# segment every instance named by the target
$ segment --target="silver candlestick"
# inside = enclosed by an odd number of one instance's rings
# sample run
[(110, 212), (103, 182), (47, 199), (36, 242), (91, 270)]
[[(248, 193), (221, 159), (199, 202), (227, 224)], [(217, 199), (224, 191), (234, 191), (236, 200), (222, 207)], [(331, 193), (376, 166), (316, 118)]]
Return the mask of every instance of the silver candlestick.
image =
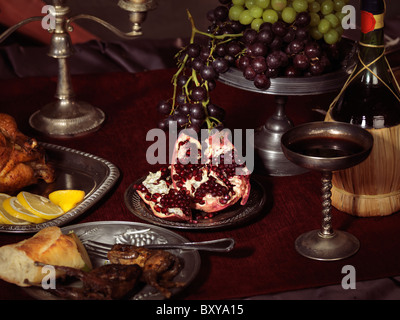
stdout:
[[(55, 28), (48, 31), (52, 32), (51, 42), (48, 55), (58, 60), (58, 82), (55, 96), (56, 100), (46, 105), (42, 108), (30, 116), (29, 123), (34, 129), (46, 135), (59, 138), (75, 137), (93, 132), (99, 129), (105, 119), (105, 115), (103, 111), (85, 102), (76, 100), (75, 94), (72, 87), (69, 69), (68, 59), (73, 53), (73, 49), (69, 33), (73, 30), (71, 23), (79, 19), (88, 19), (97, 22), (111, 31), (121, 38), (130, 39), (141, 35), (141, 25), (145, 20), (148, 11), (155, 9), (157, 5), (155, 0), (120, 0), (118, 4), (119, 7), (130, 12), (129, 17), (132, 24), (132, 30), (128, 32), (123, 32), (107, 22), (97, 17), (85, 14), (79, 14), (72, 17), (67, 17), (70, 11), (65, 0), (53, 0), (54, 10)], [(43, 19), (43, 17), (31, 17), (7, 29), (4, 33), (0, 35), (0, 42), (20, 27), (33, 21), (37, 21)]]

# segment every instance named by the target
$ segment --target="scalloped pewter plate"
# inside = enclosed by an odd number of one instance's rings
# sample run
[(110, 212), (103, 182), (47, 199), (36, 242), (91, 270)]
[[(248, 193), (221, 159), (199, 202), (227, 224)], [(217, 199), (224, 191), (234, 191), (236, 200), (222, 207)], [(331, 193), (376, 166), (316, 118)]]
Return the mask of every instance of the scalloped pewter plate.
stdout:
[(111, 189), (118, 179), (120, 175), (118, 168), (111, 163), (101, 158), (94, 155), (65, 147), (46, 143), (40, 143), (45, 149), (49, 162), (53, 164), (56, 171), (56, 181), (50, 184), (40, 181), (34, 185), (23, 189), (30, 192), (46, 196), (53, 191), (63, 189), (75, 189), (84, 190), (86, 195), (84, 199), (78, 206), (59, 217), (39, 224), (19, 225), (14, 225), (0, 224), (0, 232), (13, 233), (33, 233), (50, 226), (62, 226), (74, 219), (85, 212), (97, 202)]
[(136, 216), (145, 221), (154, 224), (165, 227), (181, 229), (191, 229), (195, 230), (208, 229), (214, 229), (234, 226), (235, 225), (244, 223), (261, 212), (266, 202), (266, 193), (264, 187), (253, 177), (250, 178), (251, 188), (249, 197), (247, 203), (242, 206), (239, 202), (217, 213), (213, 218), (205, 219), (201, 219), (196, 223), (170, 221), (156, 217), (153, 213), (137, 193), (133, 186), (135, 184), (142, 182), (146, 177), (142, 177), (130, 185), (125, 192), (124, 198), (125, 204), (130, 211)]
[[(187, 239), (170, 230), (156, 226), (142, 223), (119, 221), (99, 221), (79, 224), (63, 227), (62, 232), (66, 234), (72, 231), (80, 238), (82, 242), (90, 240), (113, 244), (118, 243), (140, 246), (144, 244), (177, 243), (189, 242)], [(195, 250), (184, 250), (174, 249), (169, 251), (183, 260), (183, 268), (180, 272), (173, 280), (184, 283), (184, 286), (170, 289), (173, 296), (183, 291), (196, 277), (200, 269), (201, 261), (199, 252)], [(166, 298), (154, 288), (148, 285), (143, 285), (139, 290), (126, 298), (132, 300), (162, 300)], [(39, 287), (28, 287), (24, 289), (28, 294), (37, 299), (44, 300), (55, 300), (62, 299)], [(95, 256), (90, 256), (92, 264), (96, 269), (109, 261)], [(71, 286), (78, 287), (82, 285), (80, 280), (71, 284)]]

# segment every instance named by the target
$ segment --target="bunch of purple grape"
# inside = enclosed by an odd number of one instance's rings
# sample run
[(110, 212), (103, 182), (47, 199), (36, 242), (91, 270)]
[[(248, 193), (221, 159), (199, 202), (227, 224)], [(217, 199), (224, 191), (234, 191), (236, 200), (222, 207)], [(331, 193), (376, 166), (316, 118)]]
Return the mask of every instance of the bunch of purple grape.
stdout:
[(160, 101), (157, 107), (158, 112), (164, 117), (159, 122), (158, 127), (164, 130), (168, 130), (172, 124), (176, 124), (178, 131), (184, 128), (191, 128), (198, 132), (203, 128), (222, 128), (225, 115), (225, 110), (219, 106), (211, 102), (210, 93), (216, 86), (216, 82), (220, 74), (225, 73), (235, 62), (243, 47), (234, 39), (241, 37), (244, 26), (237, 22), (228, 21), (228, 15), (229, 9), (225, 6), (219, 6), (207, 17), (213, 21), (207, 33), (199, 32), (208, 39), (200, 44), (193, 40), (177, 54), (178, 70), (173, 78), (174, 88), (174, 94), (172, 99)]
[(339, 64), (340, 53), (338, 44), (327, 44), (321, 41), (317, 41), (311, 38), (308, 29), (310, 17), (306, 11), (298, 14), (294, 23), (290, 24), (280, 21), (273, 23), (266, 22), (261, 25), (258, 32), (253, 29), (249, 28), (244, 31), (242, 39), (245, 49), (244, 54), (237, 58), (237, 66), (243, 73), (244, 78), (253, 81), (255, 86), (260, 89), (268, 89), (270, 85), (270, 78), (274, 78), (280, 76), (293, 77), (322, 75), (322, 74), (330, 71)]
[(191, 128), (198, 132), (204, 127), (210, 128), (215, 127), (222, 126), (224, 121), (225, 113), (224, 109), (212, 103), (210, 99), (210, 93), (215, 87), (219, 74), (227, 71), (230, 66), (227, 60), (218, 58), (214, 59), (209, 48), (200, 45), (196, 43), (191, 43), (180, 52), (181, 58), (184, 62), (184, 67), (179, 74), (174, 75), (174, 82), (175, 88), (173, 101), (166, 100), (160, 101), (157, 107), (160, 114), (165, 116), (159, 123), (159, 129), (167, 130), (172, 123), (176, 122), (178, 131), (184, 128)]
[(171, 122), (175, 122), (179, 130), (183, 128), (192, 128), (198, 131), (202, 128), (217, 128), (223, 126), (225, 111), (211, 102), (210, 93), (215, 87), (218, 76), (233, 66), (242, 71), (245, 79), (253, 82), (255, 87), (261, 90), (269, 89), (271, 83), (270, 79), (282, 76), (288, 77), (315, 76), (331, 71), (340, 66), (341, 57), (339, 48), (340, 42), (329, 44), (323, 39), (317, 40), (310, 33), (311, 14), (307, 10), (296, 13), (292, 23), (288, 23), (280, 19), (273, 22), (264, 22), (256, 29), (248, 25), (241, 23), (240, 19), (231, 19), (230, 11), (236, 4), (229, 0), (219, 0), (220, 5), (207, 13), (207, 17), (211, 23), (206, 33), (196, 30), (199, 35), (205, 35), (207, 40), (201, 44), (192, 37), (190, 43), (177, 54), (178, 70), (173, 79), (174, 94), (171, 100), (159, 102), (158, 111), (164, 116), (159, 123), (160, 128), (167, 131)]

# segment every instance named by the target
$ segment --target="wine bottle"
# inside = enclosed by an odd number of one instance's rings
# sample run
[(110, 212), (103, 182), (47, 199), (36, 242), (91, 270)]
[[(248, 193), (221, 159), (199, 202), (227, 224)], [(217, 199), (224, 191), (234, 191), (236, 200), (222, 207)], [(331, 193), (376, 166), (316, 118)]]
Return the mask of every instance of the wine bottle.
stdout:
[(384, 11), (385, 9), (384, 0), (363, 0), (361, 3), (361, 37), (359, 43), (359, 62), (353, 73), (354, 76), (335, 106), (332, 110), (332, 115), (335, 121), (349, 122), (367, 128), (373, 128), (377, 129), (396, 125), (400, 123), (400, 106), (399, 93), (395, 85), (395, 81), (389, 71), (384, 55)]
[(371, 153), (367, 160), (355, 167), (334, 173), (332, 181), (332, 204), (340, 210), (359, 216), (379, 216), (388, 215), (400, 210), (400, 98), (397, 81), (392, 72), (385, 56), (384, 35), (384, 21), (386, 5), (384, 0), (361, 0), (361, 33), (358, 54), (358, 62), (351, 75), (342, 90), (332, 104), (326, 118), (327, 121), (338, 121), (351, 123), (362, 127), (369, 131), (374, 137), (374, 145)]

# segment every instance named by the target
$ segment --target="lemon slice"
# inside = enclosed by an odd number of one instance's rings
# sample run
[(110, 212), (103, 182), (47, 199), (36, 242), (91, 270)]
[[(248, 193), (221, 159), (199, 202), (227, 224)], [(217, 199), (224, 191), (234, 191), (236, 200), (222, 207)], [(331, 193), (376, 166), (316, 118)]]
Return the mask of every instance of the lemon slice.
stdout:
[(8, 224), (8, 218), (7, 220), (3, 213), (3, 212), (7, 212), (2, 208), (2, 204), (4, 200), (10, 197), (9, 195), (2, 193), (0, 193), (0, 223), (3, 224)]
[(28, 192), (22, 191), (16, 196), (19, 202), (25, 209), (29, 211), (33, 214), (41, 218), (48, 220), (53, 219), (60, 216), (65, 212), (57, 205), (52, 202), (46, 197)]
[(6, 199), (10, 197), (10, 195), (4, 193), (0, 193), (0, 202), (2, 202)]
[(34, 223), (40, 223), (45, 221), (45, 219), (39, 217), (28, 210), (18, 201), (17, 197), (9, 197), (3, 201), (3, 207), (7, 213), (14, 217), (18, 219), (20, 219)]
[(5, 217), (1, 211), (0, 212), (0, 224), (9, 224), (8, 221)]
[(80, 190), (58, 190), (49, 194), (49, 199), (55, 204), (59, 206), (63, 209), (64, 213), (72, 209), (84, 199), (85, 193), (84, 191)]
[(16, 218), (12, 216), (3, 208), (2, 204), (4, 200), (10, 197), (10, 195), (2, 193), (0, 193), (0, 224), (4, 224), (23, 225), (30, 224), (30, 222)]
[(17, 218), (14, 217), (9, 214), (8, 213), (3, 207), (0, 207), (0, 223), (2, 223), (12, 225), (30, 225), (31, 223), (31, 222)]
[(14, 217), (7, 212), (1, 204), (0, 209), (0, 224), (19, 225), (27, 225), (31, 224), (31, 222), (21, 219)]
[(10, 198), (10, 195), (2, 193), (0, 193), (0, 223), (5, 224), (19, 225), (23, 225), (32, 224), (28, 221), (16, 218), (9, 214), (4, 208), (2, 204), (3, 204), (4, 200)]

